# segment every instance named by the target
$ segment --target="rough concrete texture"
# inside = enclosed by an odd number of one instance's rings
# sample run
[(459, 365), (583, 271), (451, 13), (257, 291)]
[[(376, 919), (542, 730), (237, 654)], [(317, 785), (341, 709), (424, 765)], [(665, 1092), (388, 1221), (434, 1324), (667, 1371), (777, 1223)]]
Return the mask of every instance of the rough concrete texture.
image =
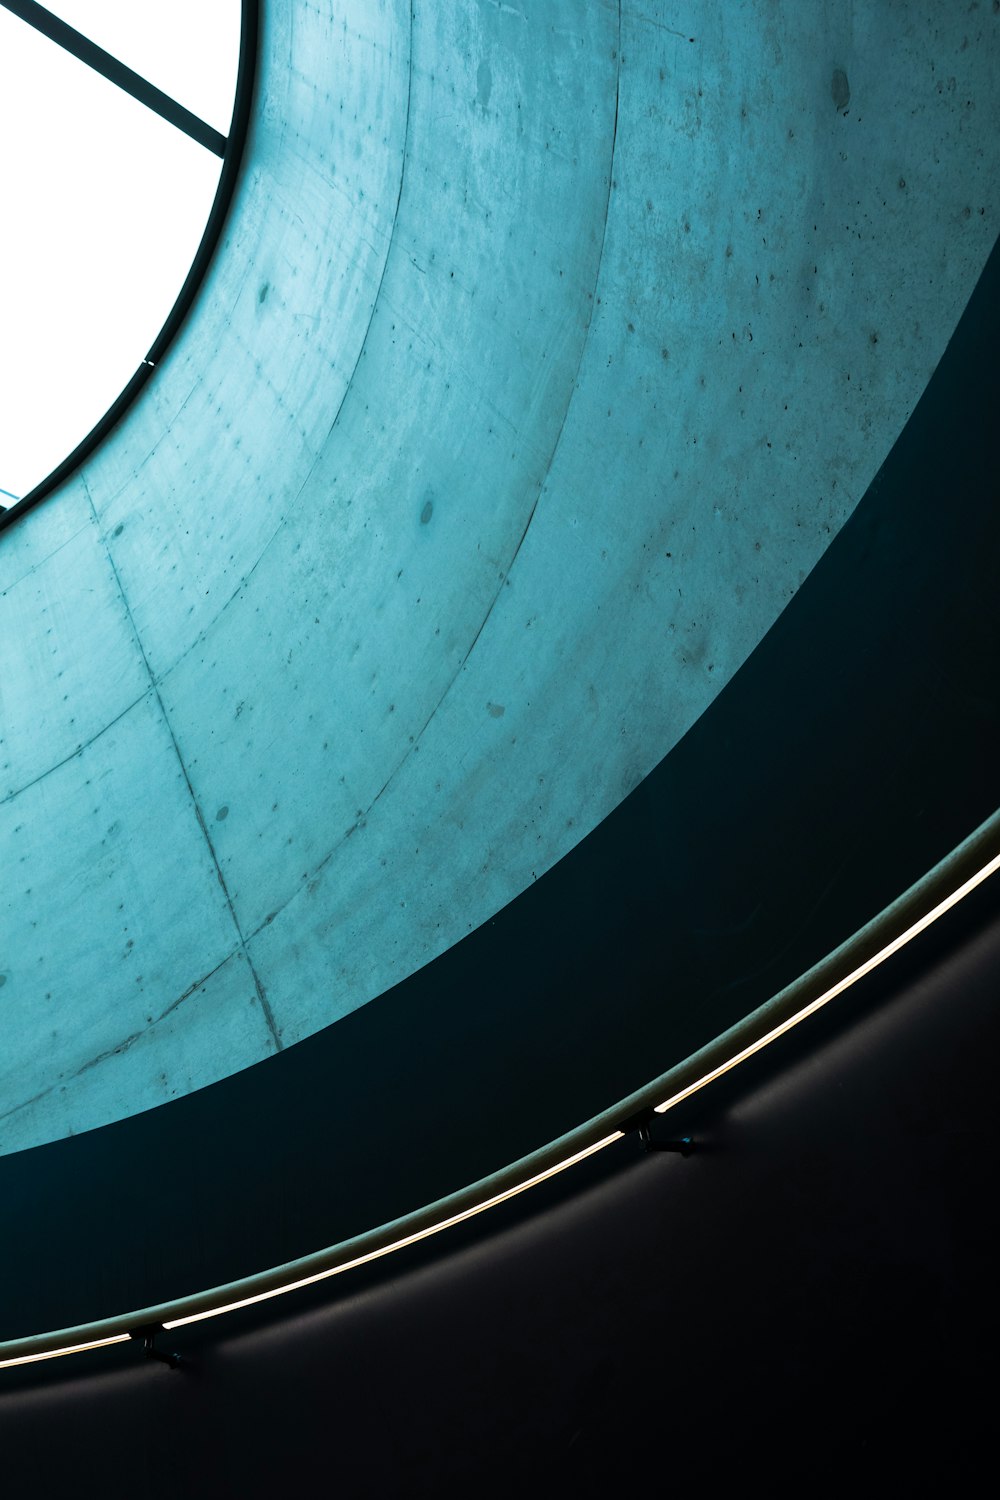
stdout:
[(1000, 24), (997, 3), (870, 0), (549, 0), (524, 7), (479, 0), (443, 6), (391, 0), (264, 6), (259, 92), (243, 175), (224, 240), (188, 324), (125, 421), (72, 481), (0, 539), (0, 837), (5, 858), (0, 960), (0, 1140), (8, 1151), (121, 1118), (250, 1064), (366, 1003), (488, 918), (583, 837), (671, 748), (753, 649), (864, 493), (937, 363), (998, 231)]

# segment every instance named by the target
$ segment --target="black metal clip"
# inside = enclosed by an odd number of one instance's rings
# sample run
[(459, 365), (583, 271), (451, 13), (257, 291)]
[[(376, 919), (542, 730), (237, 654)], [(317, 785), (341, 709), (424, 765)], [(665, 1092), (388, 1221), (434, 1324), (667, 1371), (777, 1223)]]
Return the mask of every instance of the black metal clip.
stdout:
[(654, 1111), (648, 1109), (622, 1122), (619, 1128), (625, 1136), (636, 1132), (643, 1149), (648, 1152), (669, 1152), (679, 1154), (685, 1157), (690, 1156), (696, 1149), (695, 1143), (690, 1136), (661, 1140), (654, 1138), (651, 1128), (658, 1117)]
[(128, 1331), (130, 1339), (141, 1344), (146, 1357), (165, 1364), (172, 1369), (180, 1369), (185, 1367), (186, 1362), (177, 1354), (159, 1349), (156, 1344), (156, 1337), (164, 1332), (161, 1324), (148, 1324)]
[(678, 1138), (666, 1140), (657, 1140), (652, 1137), (651, 1128), (651, 1122), (647, 1120), (638, 1126), (638, 1135), (644, 1150), (648, 1152), (671, 1152), (687, 1157), (691, 1155), (695, 1149), (694, 1140), (689, 1136), (683, 1136)]

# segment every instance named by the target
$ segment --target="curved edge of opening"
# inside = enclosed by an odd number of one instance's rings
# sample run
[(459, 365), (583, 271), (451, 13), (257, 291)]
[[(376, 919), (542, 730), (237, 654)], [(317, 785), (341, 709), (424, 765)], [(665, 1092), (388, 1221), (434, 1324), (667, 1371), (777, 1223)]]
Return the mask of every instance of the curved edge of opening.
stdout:
[(1000, 809), (929, 872), (816, 965), (719, 1037), (623, 1100), (557, 1140), (497, 1172), (397, 1220), (288, 1263), (233, 1282), (133, 1312), (0, 1343), (0, 1370), (129, 1341), (139, 1330), (162, 1326), (168, 1330), (247, 1307), (365, 1265), (474, 1217), (559, 1174), (645, 1124), (653, 1113), (663, 1114), (759, 1052), (886, 962), (1000, 869)]
[(241, 28), (233, 112), (219, 179), (209, 216), (189, 271), (161, 329), (146, 356), (117, 398), (72, 452), (26, 495), (0, 513), (0, 532), (8, 528), (68, 479), (110, 434), (131, 407), (179, 331), (191, 309), (223, 233), (239, 177), (249, 130), (257, 76), (260, 0), (241, 0)]

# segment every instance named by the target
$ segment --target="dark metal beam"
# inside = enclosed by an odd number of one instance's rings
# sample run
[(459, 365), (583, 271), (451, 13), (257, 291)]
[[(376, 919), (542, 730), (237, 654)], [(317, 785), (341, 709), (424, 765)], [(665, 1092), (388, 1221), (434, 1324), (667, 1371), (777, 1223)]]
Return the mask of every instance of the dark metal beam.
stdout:
[(57, 467), (24, 496), (0, 511), (0, 533), (16, 523), (22, 516), (58, 488), (108, 436), (142, 390), (156, 366), (165, 355), (191, 307), (222, 234), (236, 186), (253, 109), (257, 65), (260, 0), (241, 0), (240, 46), (233, 114), (216, 195), (206, 228), (191, 267), (175, 303), (147, 355), (115, 402), (71, 453)]
[(46, 9), (32, 0), (0, 0), (0, 5), (63, 48), (218, 156), (224, 157), (227, 139), (218, 131)]

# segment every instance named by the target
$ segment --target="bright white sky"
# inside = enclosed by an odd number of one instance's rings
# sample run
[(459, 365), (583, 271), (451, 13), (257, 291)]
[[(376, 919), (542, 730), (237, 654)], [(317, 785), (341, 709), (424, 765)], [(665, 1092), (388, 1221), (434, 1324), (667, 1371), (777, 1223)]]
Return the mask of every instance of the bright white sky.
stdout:
[[(0, 8), (0, 488), (20, 498), (43, 479), (82, 439), (127, 384), (165, 320), (195, 255), (217, 186), (221, 160), (4, 9)], [(49, 9), (226, 135), (233, 107), (239, 39), (240, 0), (43, 0)]]

